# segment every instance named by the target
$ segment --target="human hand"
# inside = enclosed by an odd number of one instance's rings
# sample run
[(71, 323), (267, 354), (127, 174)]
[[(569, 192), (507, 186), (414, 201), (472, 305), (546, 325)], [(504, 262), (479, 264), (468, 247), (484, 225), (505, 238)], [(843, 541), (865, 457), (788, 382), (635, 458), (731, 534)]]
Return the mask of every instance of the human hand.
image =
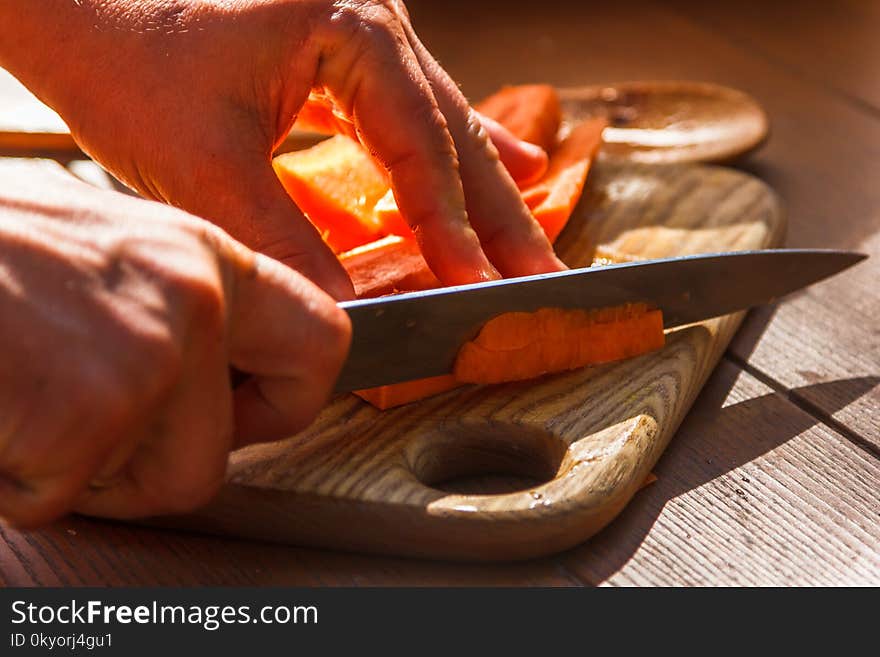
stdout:
[[(53, 13), (39, 22), (44, 40), (67, 48), (31, 77), (12, 69), (65, 117), (78, 143), (111, 172), (148, 198), (162, 200), (215, 222), (244, 243), (301, 271), (338, 298), (352, 295), (351, 283), (316, 231), (287, 196), (270, 167), (271, 154), (289, 130), (301, 108), (313, 90), (332, 100), (335, 112), (351, 124), (353, 132), (388, 170), (399, 207), (411, 223), (427, 262), (444, 283), (454, 284), (563, 268), (537, 223), (532, 219), (480, 121), (454, 83), (417, 38), (402, 3), (396, 0), (144, 0), (79, 0), (59, 27)], [(28, 57), (39, 57), (31, 42)]]
[[(189, 510), (209, 500), (223, 480), (228, 451), (237, 444), (283, 437), (307, 425), (326, 401), (348, 348), (351, 324), (329, 295), (289, 268), (236, 242), (216, 226), (173, 208), (90, 187), (61, 172), (4, 173), (0, 190), (0, 416), (0, 517), (24, 527), (44, 523), (72, 509), (108, 517), (131, 517)], [(231, 390), (228, 365), (253, 375), (243, 386)]]

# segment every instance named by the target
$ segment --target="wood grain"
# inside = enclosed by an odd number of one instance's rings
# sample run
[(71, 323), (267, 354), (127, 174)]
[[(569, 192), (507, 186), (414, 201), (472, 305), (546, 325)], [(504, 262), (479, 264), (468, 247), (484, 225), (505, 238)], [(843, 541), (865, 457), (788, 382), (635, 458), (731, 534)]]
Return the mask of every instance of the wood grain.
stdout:
[(0, 527), (0, 586), (400, 586), (582, 586), (583, 582), (553, 560), (544, 559), (512, 564), (469, 564), (387, 558), (293, 547), (137, 527), (70, 516), (40, 531), (22, 532)]
[[(704, 585), (772, 586), (809, 585), (880, 585), (880, 462), (730, 363), (720, 364), (657, 467), (658, 481), (640, 494), (638, 504), (630, 505), (610, 527), (587, 544), (561, 556), (568, 570), (593, 584), (685, 586)], [(856, 376), (807, 388), (823, 388), (845, 405), (847, 397), (873, 384)]]
[(609, 123), (603, 134), (603, 146), (598, 156), (604, 161), (661, 164), (692, 162), (727, 162), (742, 157), (760, 147), (766, 138), (769, 128), (767, 116), (755, 100), (741, 91), (715, 84), (687, 81), (638, 81), (564, 89), (559, 92), (562, 105), (571, 117), (569, 123), (593, 117), (604, 117)]
[[(733, 341), (730, 349), (740, 363), (745, 363), (763, 373), (811, 412), (827, 421), (831, 418), (849, 429), (844, 433), (880, 455), (880, 354), (880, 330), (876, 327), (880, 317), (877, 283), (880, 278), (880, 233), (855, 247), (873, 256), (852, 270), (800, 293), (781, 305), (757, 310)], [(859, 376), (874, 384), (859, 390), (855, 396), (839, 387), (824, 387), (818, 384)], [(841, 404), (841, 394), (847, 403)]]

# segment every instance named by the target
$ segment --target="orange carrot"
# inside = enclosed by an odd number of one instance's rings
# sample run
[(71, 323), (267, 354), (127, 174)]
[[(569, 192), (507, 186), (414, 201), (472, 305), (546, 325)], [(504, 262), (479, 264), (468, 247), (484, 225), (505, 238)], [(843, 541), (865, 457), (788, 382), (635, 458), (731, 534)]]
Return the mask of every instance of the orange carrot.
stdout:
[(473, 106), (477, 111), (501, 124), (518, 138), (542, 147), (549, 152), (555, 144), (561, 120), (561, 110), (557, 93), (551, 85), (521, 85), (506, 87)]
[(429, 289), (438, 287), (442, 285), (428, 267), (415, 241), (394, 235), (390, 235), (382, 239), (356, 248), (337, 256), (348, 273), (353, 283), (357, 297), (362, 298), (375, 297), (400, 292)]
[(381, 230), (387, 234), (398, 235), (412, 239), (414, 239), (414, 235), (411, 229), (404, 219), (397, 205), (395, 198), (390, 188), (385, 195), (378, 201), (374, 209), (374, 216), (377, 223), (381, 226)]
[[(548, 168), (541, 180), (521, 191), (522, 198), (551, 241), (555, 241), (570, 217), (582, 194), (591, 165), (601, 144), (602, 132), (607, 125), (604, 118), (586, 120), (574, 128), (568, 136), (552, 151)], [(410, 237), (412, 233), (402, 216), (390, 191), (375, 206), (376, 221), (384, 232)]]
[(549, 308), (532, 313), (506, 313), (487, 322), (475, 339), (463, 345), (458, 355), (453, 374), (357, 391), (357, 395), (382, 410), (445, 392), (465, 383), (497, 383), (534, 378), (545, 374), (605, 363), (642, 354), (663, 347), (664, 339), (662, 311), (649, 309), (643, 303), (590, 311)]
[(569, 310), (548, 308), (532, 313), (507, 313), (489, 321), (474, 340), (463, 345), (457, 357), (454, 373), (458, 381), (470, 383), (496, 383), (533, 378), (545, 374), (620, 360), (663, 347), (664, 341), (662, 313), (658, 310), (649, 310), (642, 303), (597, 311)]
[(463, 385), (452, 375), (441, 375), (441, 376), (425, 378), (406, 382), (356, 391), (354, 393), (380, 410), (384, 410), (436, 395)]
[(323, 235), (335, 252), (347, 250), (374, 240), (381, 235), (381, 228), (374, 215), (373, 208), (389, 187), (385, 175), (373, 161), (368, 152), (355, 141), (345, 136), (337, 135), (308, 149), (279, 155), (273, 162), (275, 171), (288, 193)]
[(601, 144), (602, 133), (607, 124), (604, 118), (586, 120), (574, 128), (551, 154), (549, 166), (546, 174), (539, 182), (521, 191), (524, 201), (551, 241), (555, 241), (570, 217), (581, 196), (591, 165)]

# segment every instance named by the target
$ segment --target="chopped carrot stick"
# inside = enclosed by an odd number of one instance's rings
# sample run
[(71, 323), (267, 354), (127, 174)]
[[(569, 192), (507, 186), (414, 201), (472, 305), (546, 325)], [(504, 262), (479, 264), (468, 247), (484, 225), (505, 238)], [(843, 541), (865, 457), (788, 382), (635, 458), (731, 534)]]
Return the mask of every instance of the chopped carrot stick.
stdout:
[(423, 379), (358, 391), (360, 397), (381, 409), (405, 404), (444, 392), (464, 383), (499, 383), (534, 378), (545, 374), (605, 363), (639, 355), (662, 347), (664, 343), (662, 313), (658, 310), (650, 310), (643, 304), (631, 304), (624, 306), (589, 311), (548, 308), (532, 313), (506, 313), (487, 322), (476, 338), (462, 346), (457, 358), (453, 375)]
[(642, 303), (599, 311), (569, 310), (550, 308), (531, 313), (507, 313), (489, 321), (474, 340), (463, 345), (457, 357), (454, 373), (457, 380), (470, 383), (498, 383), (533, 378), (545, 374), (620, 360), (662, 347), (664, 343), (662, 313), (657, 310), (648, 310)]
[(281, 154), (273, 160), (275, 171), (288, 193), (314, 224), (334, 251), (344, 251), (369, 242), (381, 236), (381, 228), (374, 215), (373, 208), (389, 187), (385, 175), (373, 161), (368, 152), (355, 141), (345, 136), (338, 135), (305, 150)]
[(477, 111), (503, 125), (517, 138), (540, 146), (549, 152), (555, 144), (561, 120), (561, 108), (556, 91), (551, 85), (537, 85), (508, 86), (474, 105)]
[[(552, 153), (547, 171), (541, 180), (521, 191), (522, 198), (551, 241), (555, 241), (567, 223), (582, 194), (591, 165), (601, 144), (602, 132), (607, 125), (605, 118), (589, 119), (575, 127), (569, 135)], [(410, 237), (412, 233), (401, 214), (390, 191), (375, 206), (376, 223), (380, 225), (383, 232)]]
[(356, 248), (337, 256), (348, 273), (354, 286), (357, 297), (362, 298), (376, 297), (397, 292), (413, 291), (441, 287), (442, 285), (428, 267), (415, 241), (394, 235), (390, 235), (382, 239)]
[(608, 125), (604, 118), (587, 120), (575, 127), (551, 154), (549, 167), (542, 180), (521, 192), (524, 201), (543, 228), (552, 243), (564, 228), (580, 198), (592, 163), (601, 144), (603, 130)]
[(356, 391), (354, 393), (380, 410), (384, 410), (443, 393), (462, 385), (453, 375), (442, 375), (436, 377), (432, 377)]
[(381, 230), (385, 233), (414, 239), (414, 233), (404, 219), (397, 205), (396, 200), (390, 188), (386, 193), (377, 203), (374, 209), (374, 214), (376, 222), (381, 226)]

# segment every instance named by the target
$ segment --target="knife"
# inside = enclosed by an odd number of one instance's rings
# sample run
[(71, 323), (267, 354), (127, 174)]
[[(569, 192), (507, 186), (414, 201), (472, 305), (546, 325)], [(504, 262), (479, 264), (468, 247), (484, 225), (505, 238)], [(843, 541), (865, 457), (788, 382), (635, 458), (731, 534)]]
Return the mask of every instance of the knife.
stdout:
[(509, 311), (534, 312), (541, 308), (592, 309), (642, 302), (662, 311), (665, 328), (678, 327), (765, 304), (839, 272), (868, 257), (862, 253), (814, 249), (779, 249), (696, 255), (585, 268), (338, 303), (350, 316), (353, 331), (351, 348), (335, 387), (336, 392), (356, 390), (451, 373), (459, 350), (464, 343), (474, 338), (487, 320)]

